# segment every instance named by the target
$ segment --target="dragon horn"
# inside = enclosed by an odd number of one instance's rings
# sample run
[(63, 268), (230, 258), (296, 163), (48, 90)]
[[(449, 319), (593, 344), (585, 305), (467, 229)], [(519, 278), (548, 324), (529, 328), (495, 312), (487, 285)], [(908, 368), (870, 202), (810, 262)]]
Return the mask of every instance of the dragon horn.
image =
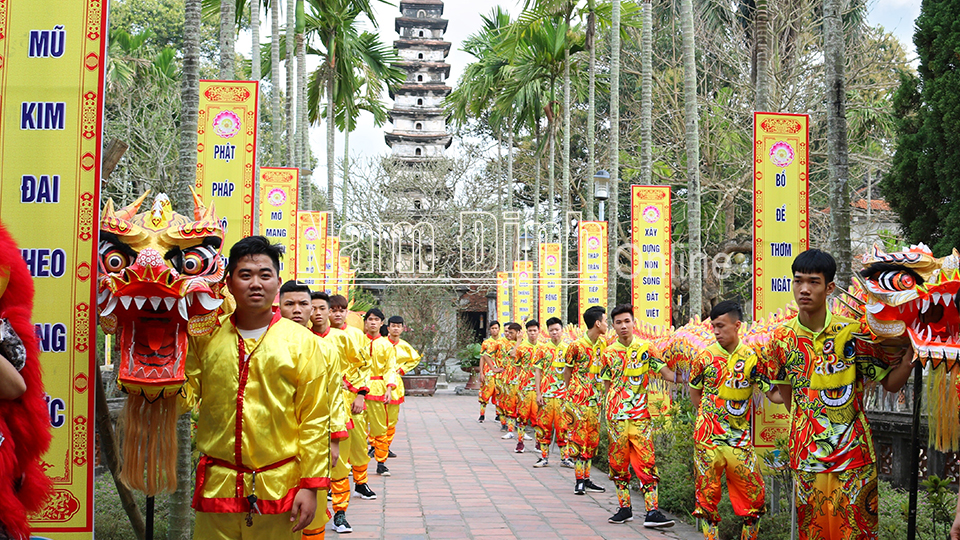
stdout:
[(845, 295), (861, 306), (865, 306), (866, 302), (855, 295), (849, 291), (845, 289), (838, 289), (840, 293)]
[(150, 193), (151, 189), (149, 189), (131, 204), (122, 208), (116, 212), (116, 217), (128, 221), (134, 217), (139, 210), (141, 205)]
[(206, 211), (206, 207), (201, 198), (193, 186), (190, 186), (190, 188), (193, 198), (195, 206), (194, 213), (194, 219), (197, 221), (201, 221), (203, 218)]
[(863, 317), (864, 315), (863, 311), (852, 306), (839, 297), (834, 297), (834, 300), (844, 305), (859, 317)]

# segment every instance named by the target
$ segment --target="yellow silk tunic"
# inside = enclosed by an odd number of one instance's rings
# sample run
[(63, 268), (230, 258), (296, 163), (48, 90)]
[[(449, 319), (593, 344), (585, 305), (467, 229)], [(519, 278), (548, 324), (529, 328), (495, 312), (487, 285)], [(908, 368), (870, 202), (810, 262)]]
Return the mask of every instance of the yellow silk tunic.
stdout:
[(394, 399), (389, 402), (392, 404), (399, 404), (404, 401), (405, 391), (403, 383), (400, 377), (416, 367), (420, 363), (422, 356), (405, 340), (399, 339), (397, 343), (394, 343), (387, 337), (386, 342), (393, 346), (397, 368), (397, 392), (395, 392)]
[(260, 339), (243, 339), (246, 361), (241, 364), (238, 345), (239, 335), (231, 319), (224, 316), (219, 327), (209, 335), (190, 338), (185, 368), (188, 406), (199, 403), (199, 416), (196, 434), (197, 449), (203, 454), (197, 473), (197, 485), (193, 505), (196, 510), (206, 512), (246, 512), (250, 509), (245, 497), (251, 493), (252, 471), (256, 471), (256, 494), (260, 511), (265, 514), (289, 512), (298, 488), (328, 488), (331, 465), (330, 458), (331, 412), (342, 408), (336, 357), (332, 347), (323, 347), (310, 331), (297, 323), (277, 317)]
[(348, 339), (344, 349), (345, 353), (346, 364), (343, 371), (344, 379), (347, 389), (355, 395), (361, 390), (369, 390), (371, 371), (372, 365), (369, 352), (369, 341), (363, 331), (351, 326), (347, 325), (342, 331)]
[[(334, 376), (338, 381), (342, 380), (344, 371), (348, 365), (347, 356), (357, 354), (352, 349), (350, 340), (344, 332), (335, 328), (329, 327), (325, 335), (311, 330), (319, 341), (321, 348), (329, 348), (336, 361), (332, 366), (335, 370)], [(340, 401), (342, 406), (331, 415), (331, 437), (335, 440), (342, 440), (348, 437), (348, 430), (352, 427), (350, 405), (352, 401), (349, 391), (341, 382), (340, 387), (341, 397)]]
[(388, 389), (397, 388), (399, 379), (397, 372), (396, 355), (393, 347), (387, 338), (378, 337), (370, 342), (371, 375), (369, 389), (366, 399), (372, 401), (389, 402), (387, 395)]

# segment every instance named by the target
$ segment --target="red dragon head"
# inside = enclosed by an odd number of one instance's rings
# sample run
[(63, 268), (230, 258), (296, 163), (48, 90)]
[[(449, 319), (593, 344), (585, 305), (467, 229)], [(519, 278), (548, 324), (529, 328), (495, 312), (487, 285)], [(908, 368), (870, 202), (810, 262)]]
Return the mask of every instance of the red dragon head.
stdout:
[(173, 212), (167, 195), (159, 194), (148, 212), (137, 213), (149, 191), (130, 205), (115, 211), (112, 199), (107, 201), (100, 221), (98, 304), (101, 328), (108, 334), (120, 333), (118, 343), (121, 355), (117, 382), (127, 393), (144, 396), (148, 401), (176, 395), (185, 382), (184, 369), (188, 335), (199, 335), (209, 332), (217, 322), (217, 311), (223, 301), (220, 291), (224, 268), (220, 256), (224, 233), (213, 206), (206, 208), (194, 193), (194, 219)]

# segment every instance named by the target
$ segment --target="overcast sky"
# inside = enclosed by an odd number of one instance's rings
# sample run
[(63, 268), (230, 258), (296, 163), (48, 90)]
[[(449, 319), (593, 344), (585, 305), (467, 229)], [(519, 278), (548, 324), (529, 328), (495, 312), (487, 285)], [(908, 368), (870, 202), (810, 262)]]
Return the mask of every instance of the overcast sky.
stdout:
[[(449, 86), (454, 87), (464, 67), (473, 58), (460, 50), (463, 39), (479, 30), (481, 23), (480, 15), (489, 13), (495, 5), (501, 5), (515, 15), (519, 12), (518, 2), (511, 0), (448, 0), (445, 5), (444, 17), (450, 21), (445, 39), (453, 44), (447, 61), (451, 66)], [(915, 55), (912, 39), (915, 19), (920, 12), (920, 0), (873, 0), (870, 5), (869, 22), (873, 25), (880, 25), (892, 32), (902, 41), (911, 58)], [(350, 139), (351, 156), (355, 158), (385, 154), (389, 150), (384, 141), (383, 132), (391, 127), (389, 123), (382, 128), (374, 128), (371, 116), (363, 112), (359, 124)], [(398, 37), (394, 30), (394, 18), (399, 15), (399, 7), (377, 3), (375, 8), (381, 36), (384, 42), (390, 44)], [(325, 184), (326, 154), (326, 126), (311, 127), (311, 143), (313, 152), (319, 161), (314, 178)], [(343, 138), (338, 132), (336, 144), (336, 158), (341, 160), (343, 152)], [(262, 34), (268, 40), (269, 32), (268, 26)], [(450, 151), (456, 151), (457, 143), (455, 139)]]

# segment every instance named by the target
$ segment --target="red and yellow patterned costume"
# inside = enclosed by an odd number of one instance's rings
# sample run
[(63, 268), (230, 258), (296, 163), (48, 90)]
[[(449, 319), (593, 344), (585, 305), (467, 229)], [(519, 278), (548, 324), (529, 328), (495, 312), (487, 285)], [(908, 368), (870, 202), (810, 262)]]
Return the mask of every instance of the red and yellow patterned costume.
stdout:
[(718, 507), (722, 493), (722, 477), (726, 474), (729, 495), (736, 515), (745, 517), (745, 526), (755, 530), (754, 524), (765, 512), (765, 494), (764, 483), (753, 446), (751, 432), (752, 400), (755, 387), (765, 393), (771, 389), (771, 383), (755, 350), (741, 342), (731, 354), (717, 343), (711, 345), (694, 359), (691, 369), (690, 386), (703, 392), (696, 418), (694, 437), (697, 505), (693, 515), (715, 525), (721, 522)]
[(771, 341), (767, 372), (774, 376), (774, 382), (792, 385), (791, 431), (789, 441), (790, 467), (795, 470), (798, 489), (797, 508), (801, 540), (830, 540), (854, 538), (875, 538), (878, 533), (876, 464), (871, 430), (863, 409), (864, 382), (883, 380), (891, 370), (880, 347), (856, 338), (855, 334), (868, 331), (861, 323), (828, 312), (823, 331), (816, 333), (802, 326), (796, 317), (776, 327)]
[(539, 344), (524, 339), (515, 349), (514, 362), (514, 378), (517, 390), (517, 405), (515, 418), (519, 426), (517, 430), (522, 430), (522, 426), (533, 424), (538, 416), (538, 407), (536, 396), (535, 382), (533, 372), (534, 354)]
[(615, 484), (620, 508), (632, 507), (629, 489), (632, 468), (641, 484), (647, 512), (658, 508), (658, 477), (652, 438), (652, 421), (647, 405), (647, 393), (652, 377), (666, 366), (648, 341), (634, 337), (627, 347), (618, 340), (606, 347), (593, 371), (599, 373), (600, 379), (611, 386), (604, 397), (609, 438), (608, 454), (610, 471), (609, 475)]
[(599, 443), (599, 398), (596, 386), (599, 361), (607, 343), (601, 335), (595, 342), (591, 342), (588, 335), (584, 334), (568, 347), (564, 355), (564, 366), (573, 369), (566, 392), (566, 399), (572, 406), (572, 421), (569, 427), (568, 449), (570, 458), (575, 459), (576, 473), (577, 480), (589, 478), (589, 461), (593, 458)]
[[(198, 465), (193, 506), (196, 510), (195, 539), (237, 538), (250, 507), (246, 497), (254, 492), (262, 516), (254, 516), (252, 532), (270, 538), (299, 538), (301, 533), (292, 533), (288, 516), (297, 490), (308, 488), (324, 490), (330, 486), (330, 426), (334, 416), (342, 407), (336, 353), (332, 347), (327, 347), (303, 327), (276, 314), (270, 326), (259, 339), (242, 339), (230, 318), (222, 318), (220, 326), (207, 336), (191, 337), (186, 363), (188, 405), (199, 404), (199, 415), (195, 441), (202, 456)], [(324, 521), (322, 505), (318, 504), (317, 521)]]
[[(485, 409), (487, 404), (494, 400), (496, 392), (498, 374), (494, 371), (496, 367), (501, 367), (498, 362), (498, 356), (501, 343), (500, 339), (489, 337), (482, 342), (481, 347), (481, 356), (485, 358), (484, 367), (484, 381), (478, 393), (478, 400), (481, 406), (480, 415), (485, 414)], [(498, 415), (500, 408), (499, 403), (497, 403)]]
[(566, 406), (563, 373), (565, 366), (563, 358), (568, 344), (562, 340), (558, 345), (549, 340), (537, 346), (534, 357), (533, 368), (541, 373), (540, 393), (544, 403), (539, 409), (535, 423), (537, 441), (544, 459), (548, 458), (552, 435), (555, 434), (555, 439), (562, 457), (567, 458), (567, 433), (569, 421), (569, 414)]

